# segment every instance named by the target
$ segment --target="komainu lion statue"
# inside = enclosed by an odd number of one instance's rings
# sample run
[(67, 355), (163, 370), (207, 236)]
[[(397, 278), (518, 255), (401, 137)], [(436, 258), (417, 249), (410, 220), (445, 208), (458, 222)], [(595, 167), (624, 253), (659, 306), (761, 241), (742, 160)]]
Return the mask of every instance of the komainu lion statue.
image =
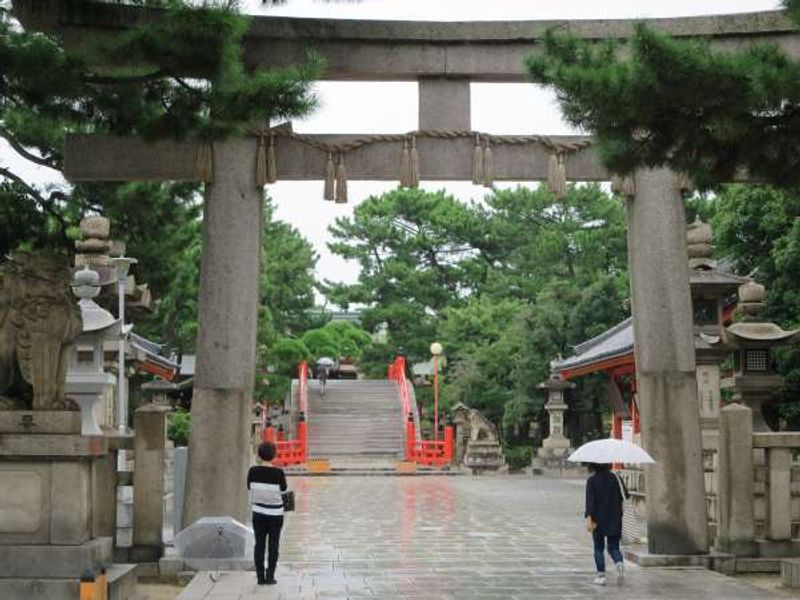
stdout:
[(457, 423), (468, 424), (470, 432), (469, 437), (470, 441), (478, 441), (485, 440), (498, 441), (497, 427), (477, 409), (470, 408), (462, 403), (457, 403), (451, 411)]
[(14, 401), (3, 397), (13, 383), (16, 361), (18, 361), (22, 377), (33, 387), (33, 410), (77, 410), (77, 405), (65, 397), (64, 388), (70, 347), (82, 330), (82, 321), (79, 307), (70, 291), (70, 271), (67, 256), (16, 254), (5, 263), (0, 271), (0, 409), (14, 407)]

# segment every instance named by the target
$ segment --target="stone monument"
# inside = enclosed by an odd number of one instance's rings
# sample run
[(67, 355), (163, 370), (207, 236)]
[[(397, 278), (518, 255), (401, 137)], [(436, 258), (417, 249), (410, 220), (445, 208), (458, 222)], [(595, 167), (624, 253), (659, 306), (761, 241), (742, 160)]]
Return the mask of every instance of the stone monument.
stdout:
[(548, 394), (548, 400), (544, 407), (549, 414), (550, 427), (548, 437), (542, 441), (542, 446), (538, 451), (538, 457), (545, 461), (549, 459), (566, 457), (571, 449), (571, 441), (564, 435), (564, 423), (563, 416), (568, 407), (564, 400), (564, 390), (574, 388), (575, 384), (564, 380), (558, 373), (553, 373), (548, 380), (537, 385), (537, 389), (546, 390)]
[(766, 432), (771, 431), (763, 416), (763, 406), (774, 400), (774, 393), (785, 385), (784, 378), (776, 371), (773, 350), (777, 347), (788, 344), (800, 337), (800, 330), (786, 331), (774, 323), (760, 319), (759, 314), (764, 305), (765, 287), (752, 281), (739, 287), (739, 304), (738, 309), (742, 319), (726, 327), (725, 332), (730, 344), (734, 346), (733, 396), (735, 401), (745, 404), (753, 411), (753, 432)]
[(32, 400), (28, 408), (18, 399), (6, 399), (3, 404), (8, 410), (0, 410), (0, 597), (4, 600), (40, 600), (78, 598), (80, 576), (106, 565), (114, 598), (134, 600), (135, 596), (135, 565), (111, 565), (113, 541), (108, 534), (107, 513), (114, 507), (114, 499), (104, 492), (102, 473), (107, 465), (108, 443), (104, 436), (85, 436), (81, 434), (81, 420), (77, 405), (65, 395), (65, 381), (71, 344), (82, 331), (81, 313), (70, 293), (70, 267), (65, 257), (22, 255), (14, 257), (0, 277), (0, 348), (0, 390), (10, 390), (17, 360), (23, 377), (32, 387)]
[(463, 452), (461, 460), (465, 468), (472, 474), (479, 474), (499, 471), (507, 469), (501, 446), (499, 442), (496, 427), (479, 411), (458, 403), (453, 410), (453, 415), (458, 433), (456, 441), (456, 460), (459, 460), (459, 447)]

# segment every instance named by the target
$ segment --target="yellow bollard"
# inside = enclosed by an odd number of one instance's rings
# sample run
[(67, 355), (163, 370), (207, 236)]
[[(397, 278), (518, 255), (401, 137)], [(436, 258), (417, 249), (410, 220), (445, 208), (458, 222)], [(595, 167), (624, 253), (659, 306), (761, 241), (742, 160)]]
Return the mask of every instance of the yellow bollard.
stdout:
[(87, 572), (80, 578), (80, 594), (79, 596), (80, 600), (100, 600), (98, 593), (98, 587), (97, 582), (93, 573)]
[(97, 579), (98, 595), (98, 600), (108, 600), (108, 577), (106, 569), (104, 566), (101, 566)]

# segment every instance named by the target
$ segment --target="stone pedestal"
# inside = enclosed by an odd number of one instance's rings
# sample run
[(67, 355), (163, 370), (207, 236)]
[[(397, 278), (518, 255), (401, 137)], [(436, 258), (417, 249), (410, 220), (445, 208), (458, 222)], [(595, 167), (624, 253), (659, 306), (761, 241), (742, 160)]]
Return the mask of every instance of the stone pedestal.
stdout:
[(500, 444), (495, 440), (471, 440), (467, 442), (466, 452), (464, 458), (464, 466), (469, 469), (472, 474), (480, 474), (507, 470), (507, 468)]
[(166, 487), (165, 469), (167, 446), (167, 416), (170, 411), (169, 407), (152, 404), (148, 404), (137, 409), (134, 418), (134, 454), (135, 458), (133, 498), (133, 546), (130, 554), (136, 562), (155, 562), (163, 556), (164, 502)]
[(110, 565), (112, 557), (112, 537), (97, 534), (102, 525), (95, 514), (113, 508), (98, 488), (97, 475), (108, 455), (107, 439), (101, 436), (82, 436), (80, 413), (60, 411), (0, 411), (0, 547), (0, 596), (3, 600), (60, 599), (76, 598), (79, 577), (87, 571), (93, 571), (100, 565)]

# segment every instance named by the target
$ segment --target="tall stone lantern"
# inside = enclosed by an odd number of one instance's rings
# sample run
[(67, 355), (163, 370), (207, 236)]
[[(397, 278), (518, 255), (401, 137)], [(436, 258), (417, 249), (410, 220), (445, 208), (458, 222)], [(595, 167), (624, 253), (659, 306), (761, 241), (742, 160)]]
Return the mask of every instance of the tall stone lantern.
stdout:
[(538, 389), (547, 390), (548, 398), (545, 408), (549, 414), (549, 435), (542, 443), (542, 447), (539, 451), (540, 458), (552, 458), (564, 456), (570, 451), (571, 443), (564, 433), (564, 413), (568, 407), (564, 400), (564, 391), (575, 387), (575, 384), (564, 380), (558, 373), (553, 373), (548, 380), (537, 385)]
[(106, 420), (101, 413), (107, 393), (114, 384), (114, 376), (104, 370), (103, 341), (117, 338), (120, 333), (120, 322), (93, 300), (100, 292), (100, 275), (95, 271), (85, 267), (74, 274), (72, 290), (77, 297), (81, 312), (83, 325), (82, 333), (71, 350), (64, 391), (81, 407), (82, 435), (101, 435), (104, 434), (97, 420), (105, 424)]
[(731, 298), (735, 298), (737, 288), (750, 280), (725, 271), (713, 257), (713, 232), (711, 227), (697, 218), (687, 229), (687, 251), (689, 259), (690, 285), (693, 309), (693, 324), (698, 396), (702, 430), (716, 430), (718, 425), (721, 397), (720, 389), (721, 365), (730, 356), (731, 347), (723, 341), (725, 312)]
[(735, 401), (745, 404), (752, 409), (754, 431), (770, 431), (762, 412), (763, 406), (773, 400), (774, 392), (784, 386), (784, 378), (775, 371), (774, 349), (787, 344), (800, 337), (800, 330), (786, 331), (774, 323), (761, 320), (758, 315), (763, 306), (765, 287), (752, 281), (739, 287), (739, 310), (743, 318), (726, 328), (727, 336), (734, 347), (733, 397)]

